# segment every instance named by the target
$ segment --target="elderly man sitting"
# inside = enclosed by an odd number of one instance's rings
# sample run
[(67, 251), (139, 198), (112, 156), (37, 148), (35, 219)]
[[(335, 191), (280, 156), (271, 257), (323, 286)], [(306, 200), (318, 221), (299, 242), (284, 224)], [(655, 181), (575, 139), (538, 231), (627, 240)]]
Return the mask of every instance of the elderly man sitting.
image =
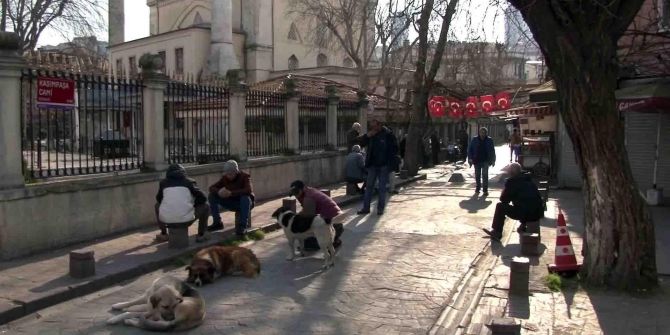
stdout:
[[(361, 152), (361, 147), (358, 145), (354, 145), (352, 148), (352, 152), (348, 154), (346, 158), (345, 175), (345, 179), (347, 183), (356, 184), (356, 188), (358, 189), (358, 192), (364, 192), (366, 186), (367, 172), (365, 165), (365, 159)], [(358, 183), (363, 183), (362, 187), (358, 188)]]
[(526, 223), (530, 221), (535, 221), (541, 219), (544, 215), (544, 209), (542, 197), (536, 186), (529, 175), (522, 173), (522, 166), (518, 163), (512, 163), (502, 170), (509, 174), (509, 179), (507, 180), (499, 202), (496, 207), (491, 230), (487, 229), (482, 229), (495, 240), (501, 239), (506, 216), (521, 222), (521, 226), (516, 230), (521, 233), (526, 231)]
[(213, 224), (208, 227), (208, 231), (216, 231), (224, 228), (220, 214), (220, 208), (232, 211), (239, 213), (239, 222), (236, 222), (235, 230), (236, 236), (243, 236), (247, 228), (251, 210), (254, 205), (254, 197), (251, 176), (247, 173), (240, 171), (237, 162), (233, 160), (229, 160), (223, 164), (223, 174), (220, 180), (214, 184), (209, 189), (210, 193), (208, 198), (210, 207), (211, 214), (213, 218)]

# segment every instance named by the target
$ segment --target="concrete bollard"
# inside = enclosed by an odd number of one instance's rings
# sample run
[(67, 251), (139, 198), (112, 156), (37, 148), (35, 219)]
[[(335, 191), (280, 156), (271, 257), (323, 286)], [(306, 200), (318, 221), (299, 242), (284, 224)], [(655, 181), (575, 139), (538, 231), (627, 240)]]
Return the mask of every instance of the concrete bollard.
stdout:
[(331, 197), (331, 191), (326, 189), (321, 189), (320, 191), (325, 194), (329, 197)]
[(464, 183), (465, 181), (465, 179), (462, 173), (461, 173), (456, 172), (452, 174), (449, 179), (448, 182), (455, 183)]
[(529, 295), (529, 280), (530, 260), (526, 257), (514, 257), (511, 263), (510, 269), (509, 290), (509, 294), (520, 295)]
[(536, 234), (540, 235), (540, 221), (538, 220), (536, 221), (530, 221), (526, 222), (526, 233), (532, 234)]
[(95, 265), (94, 250), (78, 250), (76, 251), (71, 251), (69, 255), (69, 275), (74, 278), (84, 278), (89, 277), (95, 275)]
[(346, 186), (346, 195), (349, 196), (353, 196), (358, 195), (360, 194), (359, 189), (356, 183), (347, 183)]
[(289, 208), (291, 211), (296, 212), (297, 212), (296, 198), (284, 198), (282, 201), (282, 206), (285, 208)]
[(533, 233), (534, 234), (526, 233), (522, 233), (521, 236), (521, 251), (523, 255), (528, 256), (536, 256), (540, 255), (540, 238), (539, 234)]
[(520, 335), (521, 331), (521, 325), (515, 319), (511, 318), (494, 318), (489, 325), (492, 335)]
[(168, 248), (173, 249), (181, 249), (189, 247), (188, 230), (188, 226), (185, 227), (168, 227)]

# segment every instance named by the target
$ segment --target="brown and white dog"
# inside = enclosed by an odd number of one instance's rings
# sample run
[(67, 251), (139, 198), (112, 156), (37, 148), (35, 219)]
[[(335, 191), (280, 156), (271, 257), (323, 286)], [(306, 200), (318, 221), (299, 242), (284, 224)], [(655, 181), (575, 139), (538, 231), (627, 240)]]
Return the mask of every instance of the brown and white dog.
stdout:
[(260, 263), (254, 253), (247, 248), (234, 246), (212, 246), (198, 251), (194, 257), (191, 263), (186, 269), (188, 272), (188, 277), (187, 282), (200, 286), (211, 283), (216, 279), (223, 275), (230, 275), (240, 271), (245, 276), (249, 278), (256, 277), (260, 272)]

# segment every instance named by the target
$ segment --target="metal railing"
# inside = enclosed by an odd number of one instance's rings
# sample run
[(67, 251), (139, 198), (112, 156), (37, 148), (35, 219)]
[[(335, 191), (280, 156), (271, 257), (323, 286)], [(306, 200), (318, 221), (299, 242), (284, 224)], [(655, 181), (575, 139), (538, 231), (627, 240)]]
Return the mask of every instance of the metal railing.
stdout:
[(327, 146), (328, 142), (327, 135), (327, 110), (328, 102), (327, 98), (307, 96), (301, 96), (299, 102), (299, 151), (311, 151), (324, 150)]
[[(22, 110), (22, 150), (26, 178), (43, 178), (103, 173), (139, 169), (143, 164), (143, 116), (142, 99), (143, 85), (140, 81), (99, 76), (29, 69), (22, 71), (21, 86)], [(59, 105), (52, 102), (44, 102), (44, 97), (52, 93), (48, 87), (42, 87), (48, 82), (59, 82), (68, 87), (65, 91), (74, 89), (74, 103)]]
[(347, 147), (347, 134), (352, 128), (353, 123), (358, 122), (359, 118), (359, 107), (357, 102), (349, 101), (340, 101), (338, 105), (337, 120), (337, 143), (338, 147)]
[(201, 164), (224, 161), (229, 158), (229, 113), (230, 97), (229, 90), (222, 86), (205, 85), (172, 81), (166, 86), (164, 102), (165, 156), (168, 163), (196, 163)]
[(246, 96), (245, 123), (247, 146), (247, 155), (251, 157), (279, 155), (283, 153), (287, 150), (287, 135), (285, 130), (286, 98), (285, 94), (274, 92), (255, 90), (249, 90)]

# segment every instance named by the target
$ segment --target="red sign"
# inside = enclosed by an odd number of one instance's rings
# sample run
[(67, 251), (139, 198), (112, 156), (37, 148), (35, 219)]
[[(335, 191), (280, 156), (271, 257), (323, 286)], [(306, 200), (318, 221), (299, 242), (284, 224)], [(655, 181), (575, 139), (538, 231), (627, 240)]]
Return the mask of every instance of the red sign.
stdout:
[(75, 103), (75, 81), (68, 79), (45, 77), (38, 77), (37, 84), (37, 97), (36, 97), (38, 104), (58, 106), (69, 107), (73, 107)]
[(509, 93), (505, 92), (501, 92), (497, 94), (495, 98), (496, 98), (498, 108), (502, 110), (505, 110), (510, 108), (510, 98)]
[(445, 110), (446, 106), (448, 103), (445, 97), (443, 96), (434, 96), (429, 99), (428, 106), (429, 111), (433, 117), (443, 117), (445, 114)]
[(480, 97), (481, 105), (482, 109), (486, 114), (490, 114), (494, 109), (494, 96), (492, 95), (485, 95)]
[(461, 107), (461, 103), (459, 101), (455, 101), (455, 100), (450, 102), (450, 117), (455, 118), (460, 118), (462, 115)]

